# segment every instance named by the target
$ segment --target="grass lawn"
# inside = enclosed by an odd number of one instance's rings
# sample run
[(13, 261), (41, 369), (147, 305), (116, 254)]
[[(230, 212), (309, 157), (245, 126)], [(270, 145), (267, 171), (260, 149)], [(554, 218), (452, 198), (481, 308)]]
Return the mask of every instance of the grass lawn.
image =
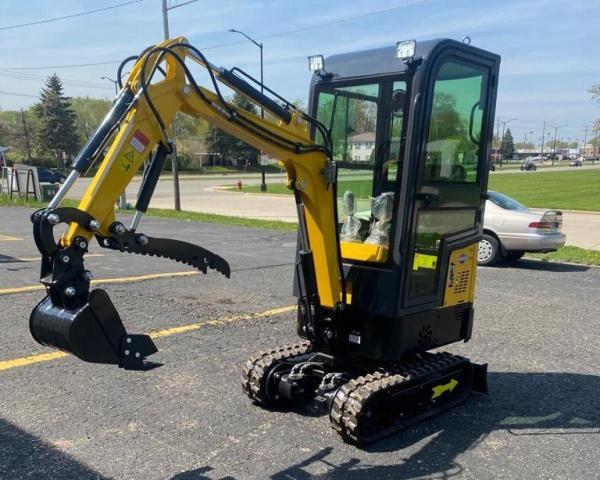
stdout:
[[(579, 169), (571, 171), (545, 172), (523, 172), (495, 175), (490, 175), (489, 189), (507, 194), (529, 207), (600, 211), (600, 170), (585, 170)], [(367, 198), (370, 194), (370, 182), (366, 180), (346, 180), (342, 178), (338, 185), (338, 191), (352, 190), (358, 198)], [(268, 184), (268, 193), (275, 194), (292, 194), (283, 184)], [(259, 184), (242, 187), (243, 192), (261, 193)]]
[(579, 169), (571, 171), (545, 172), (523, 172), (490, 176), (489, 189), (504, 193), (512, 197), (529, 207), (600, 211), (600, 170), (587, 170)]
[(564, 246), (555, 252), (543, 253), (527, 253), (525, 257), (552, 262), (566, 262), (600, 266), (600, 251), (585, 249), (573, 246)]

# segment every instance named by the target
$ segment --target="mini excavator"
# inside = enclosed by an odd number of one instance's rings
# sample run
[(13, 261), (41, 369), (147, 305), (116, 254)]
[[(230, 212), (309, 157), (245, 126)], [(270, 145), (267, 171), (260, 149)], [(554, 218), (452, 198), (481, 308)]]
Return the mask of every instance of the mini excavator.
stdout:
[[(309, 59), (312, 76), (307, 114), (242, 70), (216, 67), (182, 37), (168, 40), (124, 60), (118, 71), (120, 91), (107, 115), (73, 162), (70, 175), (47, 207), (32, 214), (34, 240), (41, 254), (41, 280), (47, 294), (30, 315), (30, 332), (38, 343), (66, 351), (85, 361), (141, 370), (155, 366), (146, 358), (158, 350), (149, 335), (128, 334), (106, 291), (90, 288), (91, 273), (84, 268), (84, 257), (94, 237), (101, 247), (129, 253), (165, 257), (207, 272), (210, 268), (230, 277), (230, 267), (224, 258), (191, 243), (148, 236), (138, 231), (139, 223), (148, 206), (167, 155), (173, 150), (169, 130), (177, 111), (202, 119), (279, 160), (285, 169), (298, 212), (298, 243), (295, 266), (294, 292), (298, 299), (297, 332), (302, 341), (259, 353), (242, 367), (242, 388), (253, 401), (267, 408), (284, 409), (309, 401), (324, 409), (336, 431), (348, 442), (364, 445), (462, 402), (473, 391), (486, 392), (486, 368), (460, 356), (432, 349), (471, 338), (477, 247), (481, 237), (500, 58), (496, 55), (454, 40), (402, 41), (391, 47)], [(143, 178), (130, 226), (115, 220), (115, 200), (144, 164)], [(68, 190), (94, 163), (99, 166), (77, 208), (60, 206)], [(245, 96), (268, 114), (263, 118), (227, 102), (220, 89), (221, 84)], [(196, 83), (189, 66), (205, 68), (212, 90)], [(121, 82), (123, 66), (134, 62), (125, 82)], [(53, 229), (62, 224), (63, 232), (56, 241)]]

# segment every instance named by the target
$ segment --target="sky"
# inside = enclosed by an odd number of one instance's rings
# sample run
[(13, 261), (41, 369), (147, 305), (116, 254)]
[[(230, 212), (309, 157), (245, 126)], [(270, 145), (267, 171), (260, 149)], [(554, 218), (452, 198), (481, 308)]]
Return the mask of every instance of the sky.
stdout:
[[(211, 63), (228, 68), (238, 66), (259, 77), (259, 52), (256, 46), (228, 29), (235, 28), (264, 43), (264, 82), (283, 96), (306, 103), (310, 78), (305, 57), (314, 54), (332, 54), (392, 45), (403, 39), (453, 38), (459, 40), (468, 34), (473, 45), (500, 54), (502, 59), (496, 117), (508, 121), (516, 141), (533, 138), (539, 144), (544, 122), (559, 127), (558, 136), (566, 140), (583, 142), (585, 127), (600, 117), (600, 106), (591, 101), (588, 89), (594, 83), (600, 83), (600, 0), (267, 0), (259, 1), (225, 0), (200, 0), (169, 11), (170, 36), (183, 36), (205, 53)], [(1, 0), (0, 5), (0, 110), (24, 108), (36, 102), (44, 79), (55, 72), (63, 79), (66, 95), (113, 98), (114, 88), (103, 76), (114, 78), (120, 60), (162, 40), (161, 0), (143, 0), (137, 3), (88, 15), (18, 28), (5, 27), (116, 5), (128, 0)], [(187, 0), (169, 0), (172, 7)], [(103, 63), (69, 68), (65, 65)], [(546, 134), (554, 135), (554, 127), (546, 127)]]

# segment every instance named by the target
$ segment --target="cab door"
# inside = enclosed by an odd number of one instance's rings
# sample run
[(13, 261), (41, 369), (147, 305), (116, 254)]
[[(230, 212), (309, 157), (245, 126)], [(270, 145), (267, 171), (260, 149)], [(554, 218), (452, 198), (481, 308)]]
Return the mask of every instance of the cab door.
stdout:
[(488, 142), (491, 132), (493, 109), (495, 94), (493, 62), (485, 64), (455, 53), (448, 53), (438, 58), (431, 70), (431, 76), (425, 102), (425, 112), (416, 170), (413, 207), (410, 225), (410, 239), (408, 246), (403, 304), (407, 308), (420, 306), (428, 308), (441, 305), (443, 300), (443, 289), (449, 255), (454, 249), (478, 242), (482, 231), (484, 200), (487, 189), (487, 170)]

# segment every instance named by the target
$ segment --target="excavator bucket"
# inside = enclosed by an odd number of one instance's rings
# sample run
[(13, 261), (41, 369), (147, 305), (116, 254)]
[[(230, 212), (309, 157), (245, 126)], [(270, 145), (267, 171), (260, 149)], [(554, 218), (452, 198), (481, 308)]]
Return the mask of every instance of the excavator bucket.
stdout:
[(90, 292), (87, 303), (74, 311), (54, 305), (49, 295), (41, 301), (31, 313), (29, 325), (32, 336), (40, 344), (56, 348), (72, 354), (84, 361), (93, 363), (114, 364), (129, 370), (146, 370), (160, 365), (145, 361), (146, 357), (158, 351), (149, 335), (131, 335), (127, 333), (117, 311), (104, 290), (97, 289)]

